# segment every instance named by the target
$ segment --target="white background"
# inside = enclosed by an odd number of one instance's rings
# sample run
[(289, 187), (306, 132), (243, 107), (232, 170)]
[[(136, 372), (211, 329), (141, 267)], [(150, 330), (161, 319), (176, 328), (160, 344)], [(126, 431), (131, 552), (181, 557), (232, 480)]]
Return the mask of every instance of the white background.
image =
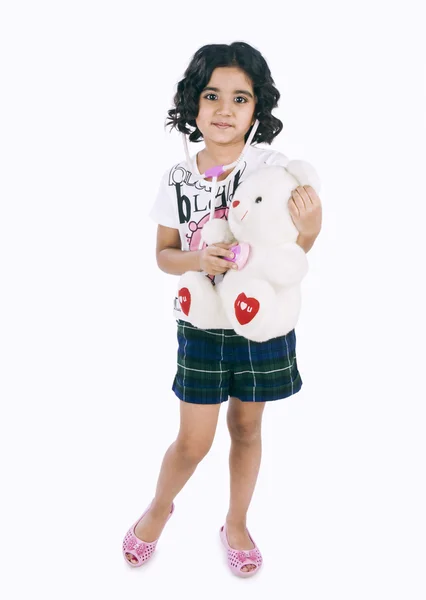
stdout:
[[(377, 2), (177, 3), (124, 1), (22, 2), (2, 1), (0, 13), (1, 155), (0, 283), (1, 287), (1, 570), (0, 591), (7, 600), (28, 597), (48, 599), (152, 597), (213, 598), (238, 594), (257, 599), (259, 593), (289, 600), (425, 599), (425, 365), (424, 274), (426, 50), (419, 2)], [(300, 394), (265, 407), (262, 465), (247, 524), (266, 561), (262, 573), (244, 581), (229, 573), (218, 533), (227, 512), (229, 439), (223, 406), (213, 447), (176, 500), (176, 511), (163, 532), (155, 557), (141, 569), (130, 569), (120, 555), (123, 535), (152, 499), (162, 458), (179, 431), (179, 402), (172, 391), (177, 343), (171, 307), (177, 278), (160, 272), (155, 261), (155, 225), (147, 216), (164, 170), (184, 157), (180, 136), (163, 128), (177, 84), (197, 48), (208, 43), (246, 41), (262, 51), (282, 96), (276, 113), (285, 127), (272, 146), (289, 157), (309, 160), (321, 175), (324, 218), (322, 233), (308, 256), (311, 269), (303, 284), (303, 310), (297, 329), (299, 367), (305, 384)]]

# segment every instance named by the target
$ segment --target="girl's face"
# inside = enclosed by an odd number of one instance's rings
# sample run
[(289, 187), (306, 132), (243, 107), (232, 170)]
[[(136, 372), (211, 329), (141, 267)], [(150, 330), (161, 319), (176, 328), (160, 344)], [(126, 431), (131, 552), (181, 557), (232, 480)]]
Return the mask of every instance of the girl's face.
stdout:
[(244, 71), (236, 67), (219, 67), (214, 70), (208, 83), (200, 95), (199, 104), (199, 111), (196, 120), (197, 127), (201, 132), (206, 143), (211, 142), (221, 145), (235, 144), (237, 142), (244, 142), (244, 137), (248, 130), (255, 120), (254, 116), (256, 101), (251, 81)]

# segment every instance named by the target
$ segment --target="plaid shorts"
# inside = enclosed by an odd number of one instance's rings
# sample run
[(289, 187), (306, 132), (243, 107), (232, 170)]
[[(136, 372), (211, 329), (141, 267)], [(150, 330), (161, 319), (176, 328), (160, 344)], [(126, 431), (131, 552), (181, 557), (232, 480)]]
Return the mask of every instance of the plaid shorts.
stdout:
[(296, 354), (296, 338), (294, 330), (283, 336), (264, 342), (254, 342), (237, 334), (231, 329), (212, 329), (202, 330), (185, 321), (177, 320), (177, 338), (178, 342), (177, 363), (177, 370), (172, 389), (181, 401), (199, 404), (217, 404), (228, 400), (229, 396), (238, 397), (241, 401), (252, 402), (259, 402), (276, 400), (288, 397), (298, 392), (303, 384), (297, 367)]

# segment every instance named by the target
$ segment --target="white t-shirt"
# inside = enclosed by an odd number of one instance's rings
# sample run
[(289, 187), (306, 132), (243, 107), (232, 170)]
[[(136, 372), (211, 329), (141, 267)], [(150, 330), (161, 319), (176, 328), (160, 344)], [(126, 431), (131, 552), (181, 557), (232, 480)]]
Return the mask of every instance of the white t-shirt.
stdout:
[[(203, 180), (195, 181), (190, 167), (185, 160), (168, 169), (163, 175), (155, 202), (149, 214), (152, 219), (158, 224), (179, 230), (182, 250), (187, 251), (198, 250), (199, 246), (202, 227), (210, 218), (210, 204), (211, 182)], [(272, 165), (287, 166), (289, 160), (284, 154), (268, 148), (251, 145), (247, 150), (243, 159), (224, 180), (217, 182), (215, 218), (227, 218), (228, 208), (239, 184), (246, 179), (248, 175), (263, 165)], [(176, 290), (173, 315), (176, 319), (189, 320), (181, 310)], [(196, 175), (200, 175), (194, 155), (192, 159)], [(224, 276), (209, 277), (216, 283)]]

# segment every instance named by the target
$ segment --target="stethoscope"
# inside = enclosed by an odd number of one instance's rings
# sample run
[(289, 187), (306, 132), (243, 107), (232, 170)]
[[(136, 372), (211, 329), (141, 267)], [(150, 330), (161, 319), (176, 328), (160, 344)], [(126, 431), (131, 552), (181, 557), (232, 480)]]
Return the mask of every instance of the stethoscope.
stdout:
[[(195, 173), (196, 169), (190, 156), (187, 138), (186, 134), (182, 133), (186, 158), (188, 165), (190, 168), (196, 182), (204, 179), (207, 177), (212, 178), (211, 187), (211, 208), (209, 220), (214, 218), (217, 186), (217, 178), (226, 171), (237, 166), (242, 161), (247, 150), (251, 143), (260, 124), (258, 120), (256, 119), (245, 145), (240, 155), (237, 160), (227, 165), (219, 165), (209, 168), (202, 174), (198, 175)], [(201, 238), (199, 248), (202, 249), (203, 241)]]

